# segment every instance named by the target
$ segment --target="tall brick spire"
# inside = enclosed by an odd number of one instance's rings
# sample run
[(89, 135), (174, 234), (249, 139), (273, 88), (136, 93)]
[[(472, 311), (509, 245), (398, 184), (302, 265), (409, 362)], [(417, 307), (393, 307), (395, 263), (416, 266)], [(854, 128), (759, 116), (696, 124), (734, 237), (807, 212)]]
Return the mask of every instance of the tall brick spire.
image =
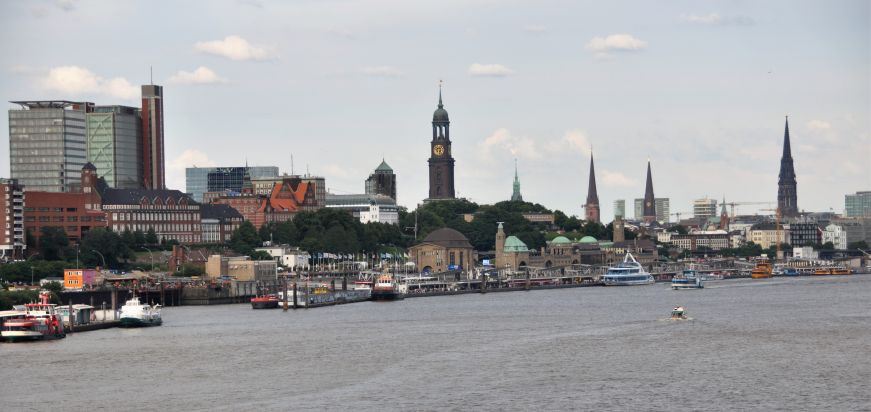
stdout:
[(590, 167), (588, 189), (588, 193), (585, 206), (586, 212), (586, 221), (600, 222), (600, 210), (596, 184), (594, 164), (592, 151), (591, 150), (590, 163)]
[(643, 209), (643, 220), (648, 223), (656, 222), (656, 211), (655, 198), (653, 188), (650, 160), (648, 160), (647, 169), (646, 185)]
[(793, 217), (798, 215), (797, 200), (797, 185), (792, 156), (791, 155), (791, 148), (788, 124), (788, 116), (786, 119), (783, 146), (783, 151), (780, 168), (778, 186), (778, 207), (782, 216), (787, 217)]

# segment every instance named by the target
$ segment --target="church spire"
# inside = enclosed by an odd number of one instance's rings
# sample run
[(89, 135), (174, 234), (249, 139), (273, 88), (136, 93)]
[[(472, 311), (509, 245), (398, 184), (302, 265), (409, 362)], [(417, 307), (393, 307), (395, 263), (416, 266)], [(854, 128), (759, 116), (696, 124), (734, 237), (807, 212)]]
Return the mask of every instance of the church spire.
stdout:
[(595, 175), (594, 163), (592, 150), (591, 148), (590, 161), (590, 169), (589, 174), (588, 193), (585, 206), (586, 212), (586, 220), (596, 222), (600, 222), (600, 212)]
[(778, 186), (778, 207), (782, 216), (789, 217), (793, 217), (798, 215), (797, 200), (797, 186), (794, 168), (793, 159), (791, 155), (791, 146), (788, 125), (788, 115), (785, 121), (785, 127), (783, 145), (783, 151), (780, 168)]
[(650, 223), (656, 221), (656, 211), (655, 198), (653, 189), (651, 167), (650, 161), (648, 158), (647, 170), (646, 185), (643, 209), (643, 218), (645, 222)]
[(517, 168), (517, 159), (515, 159), (515, 173), (513, 185), (513, 192), (511, 197), (511, 201), (524, 201), (520, 192), (520, 185)]

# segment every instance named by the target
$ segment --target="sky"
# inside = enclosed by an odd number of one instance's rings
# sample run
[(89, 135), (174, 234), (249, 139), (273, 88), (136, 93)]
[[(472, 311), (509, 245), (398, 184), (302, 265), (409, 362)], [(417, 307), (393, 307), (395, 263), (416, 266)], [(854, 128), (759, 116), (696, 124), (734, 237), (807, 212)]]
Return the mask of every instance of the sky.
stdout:
[[(450, 113), (457, 195), (485, 205), (510, 199), (516, 158), (524, 199), (582, 217), (586, 197), (590, 154), (593, 149), (603, 221), (613, 219), (613, 200), (643, 198), (646, 161), (651, 159), (655, 196), (671, 198), (671, 212), (691, 213), (693, 199), (711, 197), (732, 202), (775, 202), (785, 119), (788, 114), (800, 210), (843, 212), (845, 194), (871, 189), (871, 16), (869, 1), (549, 1), (443, 0), (439, 1), (333, 0), (270, 1), (262, 0), (158, 1), (0, 1), (0, 97), (9, 110), (12, 100), (62, 99), (139, 106), (140, 84), (164, 85), (166, 185), (184, 190), (184, 167), (256, 165), (279, 167), (282, 172), (324, 175), (329, 192), (363, 193), (365, 179), (383, 159), (396, 171), (398, 203), (412, 209), (427, 196), (431, 122), (442, 80), (445, 108)], [(8, 145), (0, 145), (0, 176), (9, 176)], [(752, 214), (768, 205), (737, 206), (736, 213)], [(0, 128), (8, 135), (8, 116), (0, 116)]]

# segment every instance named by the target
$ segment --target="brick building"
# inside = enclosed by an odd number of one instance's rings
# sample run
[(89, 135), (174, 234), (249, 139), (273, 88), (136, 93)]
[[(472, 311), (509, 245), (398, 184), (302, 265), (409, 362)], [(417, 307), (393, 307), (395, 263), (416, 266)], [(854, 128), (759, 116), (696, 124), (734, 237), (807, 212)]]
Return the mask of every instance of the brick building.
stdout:
[(235, 209), (243, 216), (244, 220), (250, 221), (255, 227), (259, 227), (266, 223), (280, 222), (293, 219), (296, 213), (303, 211), (314, 211), (325, 205), (317, 200), (317, 186), (311, 182), (295, 177), (288, 177), (275, 182), (269, 195), (259, 195), (249, 191), (236, 195), (223, 196), (212, 200), (213, 204), (227, 205)]
[(0, 196), (5, 204), (5, 209), (0, 209), (0, 244), (0, 248), (3, 260), (14, 259), (22, 259), (26, 246), (24, 231), (24, 219), (23, 212), (25, 197), (22, 186), (14, 179), (0, 179)]

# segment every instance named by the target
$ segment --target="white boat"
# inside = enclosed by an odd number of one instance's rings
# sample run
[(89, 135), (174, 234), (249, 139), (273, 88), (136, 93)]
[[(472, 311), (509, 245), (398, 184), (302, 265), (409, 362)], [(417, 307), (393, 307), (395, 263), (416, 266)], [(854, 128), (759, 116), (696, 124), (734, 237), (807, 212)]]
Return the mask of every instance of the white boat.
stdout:
[(161, 308), (160, 304), (156, 305), (142, 304), (135, 295), (127, 301), (121, 309), (120, 314), (120, 326), (125, 327), (134, 327), (157, 326), (162, 325)]
[(19, 311), (17, 315), (11, 312), (6, 312), (6, 318), (3, 324), (3, 329), (0, 335), (4, 340), (11, 341), (57, 339), (66, 337), (61, 317), (56, 313), (56, 304), (49, 304), (49, 293), (40, 293), (40, 303), (32, 303), (24, 305), (24, 311)]
[(700, 289), (704, 288), (704, 283), (699, 273), (692, 269), (688, 269), (683, 271), (681, 274), (675, 275), (672, 279), (672, 289), (676, 290), (683, 289)]
[(630, 253), (627, 253), (624, 258), (624, 261), (612, 267), (611, 266), (603, 277), (604, 284), (608, 286), (619, 286), (646, 285), (656, 283), (651, 274), (644, 269)]

